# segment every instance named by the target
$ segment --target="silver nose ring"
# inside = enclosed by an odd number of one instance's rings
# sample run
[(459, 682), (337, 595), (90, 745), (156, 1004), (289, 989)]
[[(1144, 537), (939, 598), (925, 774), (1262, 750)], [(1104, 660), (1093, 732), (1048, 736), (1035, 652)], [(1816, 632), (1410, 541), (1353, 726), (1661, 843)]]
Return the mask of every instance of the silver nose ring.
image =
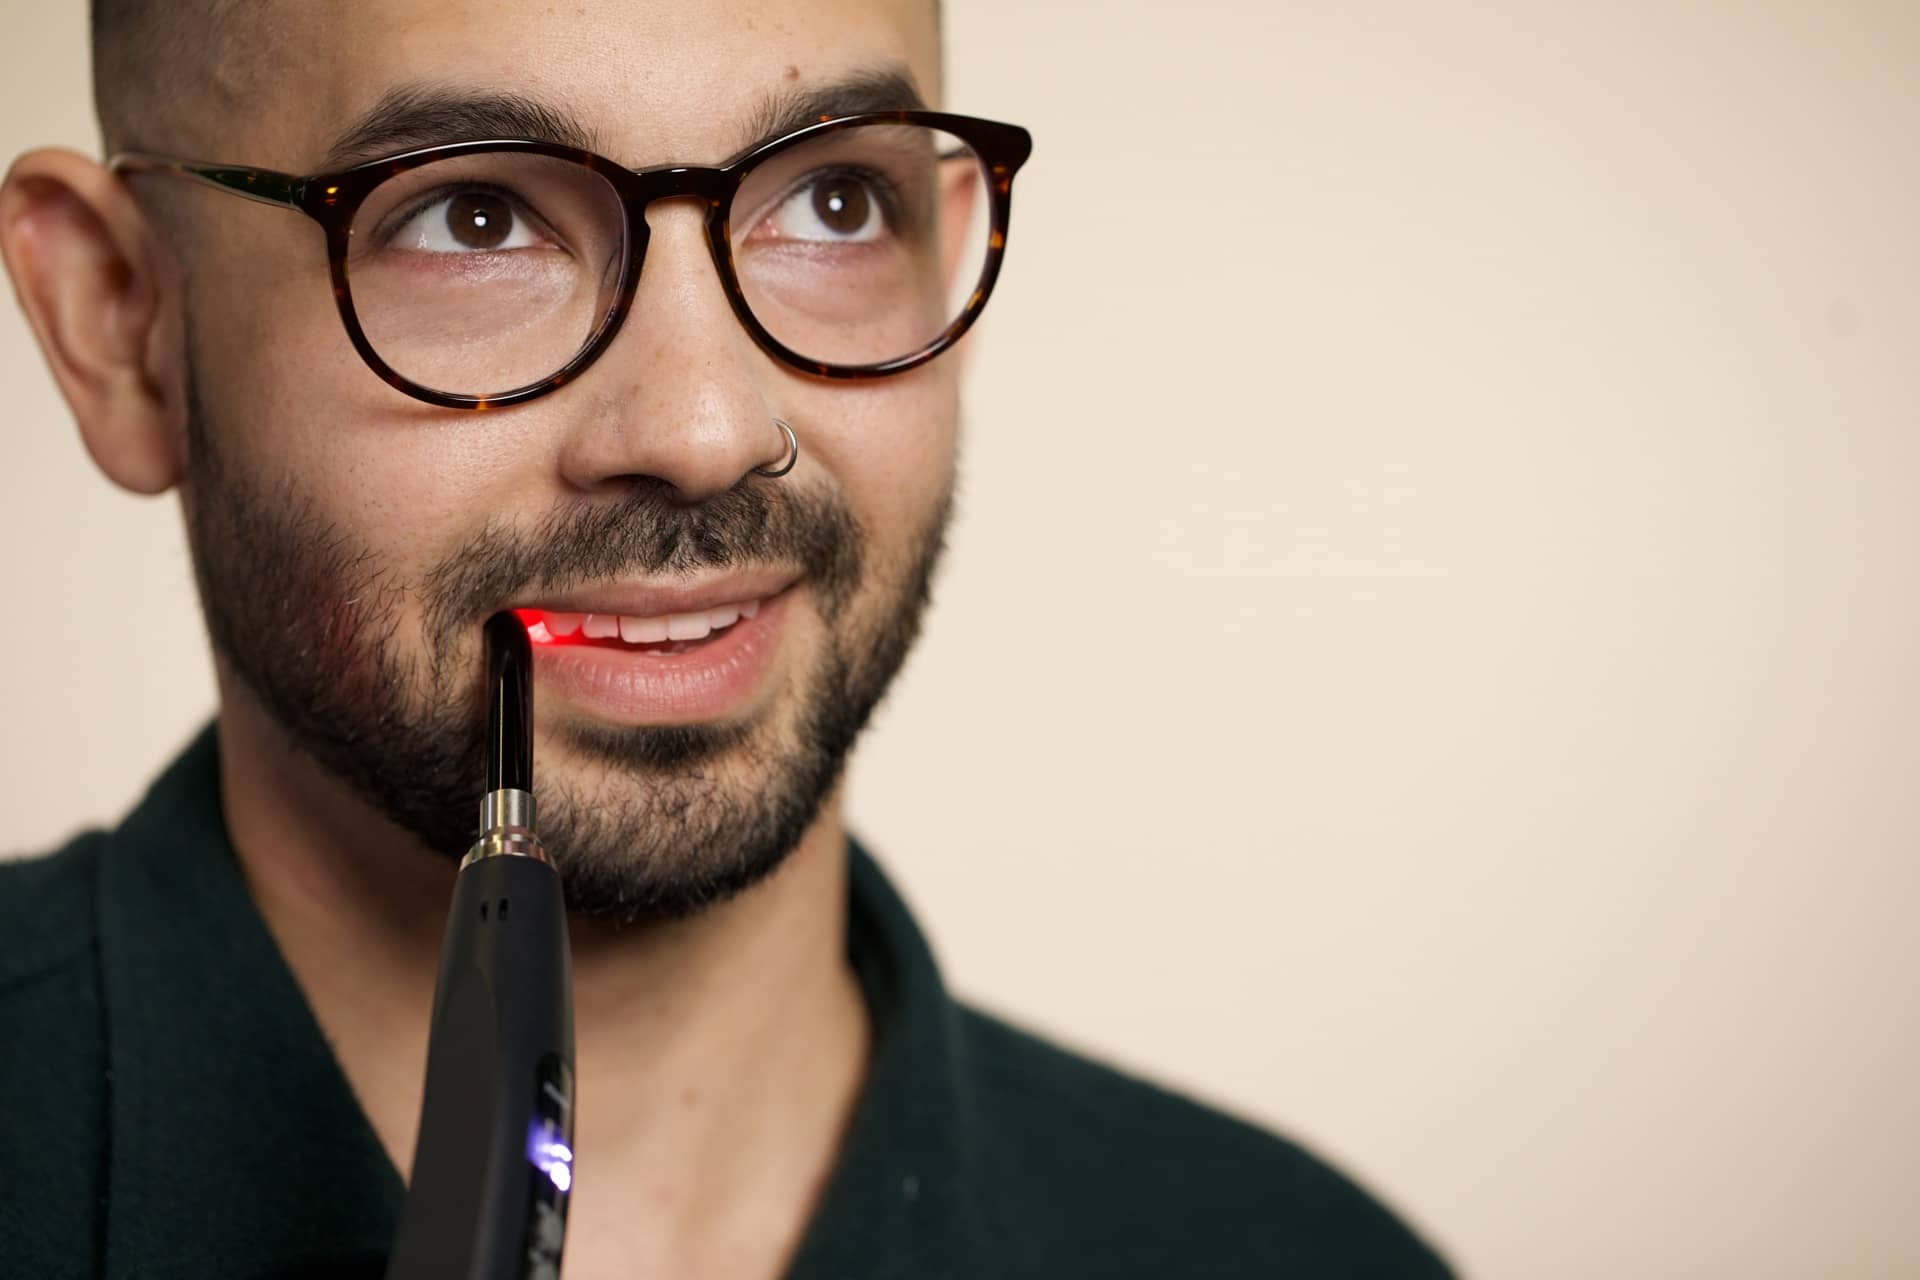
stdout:
[(780, 478), (791, 472), (797, 462), (799, 454), (799, 447), (796, 434), (790, 425), (782, 419), (774, 418), (773, 422), (786, 437), (788, 452), (783, 462), (775, 468), (764, 465), (753, 468), (753, 473), (769, 478)]

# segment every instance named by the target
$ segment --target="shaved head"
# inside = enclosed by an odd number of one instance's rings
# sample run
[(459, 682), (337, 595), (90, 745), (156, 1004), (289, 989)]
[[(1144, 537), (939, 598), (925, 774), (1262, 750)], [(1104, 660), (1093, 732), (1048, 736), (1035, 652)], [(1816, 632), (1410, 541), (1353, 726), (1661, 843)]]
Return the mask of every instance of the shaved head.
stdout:
[(276, 6), (271, 0), (91, 0), (91, 32), (95, 104), (107, 152), (128, 149), (202, 149), (216, 141), (218, 122), (250, 108), (258, 111), (257, 90), (271, 80)]
[[(90, 0), (91, 41), (95, 106), (106, 152), (143, 149), (213, 157), (236, 120), (258, 115), (264, 91), (275, 81), (285, 41), (311, 32), (321, 6), (296, 6), (291, 10), (274, 0)], [(936, 40), (942, 15), (939, 0), (932, 1)]]

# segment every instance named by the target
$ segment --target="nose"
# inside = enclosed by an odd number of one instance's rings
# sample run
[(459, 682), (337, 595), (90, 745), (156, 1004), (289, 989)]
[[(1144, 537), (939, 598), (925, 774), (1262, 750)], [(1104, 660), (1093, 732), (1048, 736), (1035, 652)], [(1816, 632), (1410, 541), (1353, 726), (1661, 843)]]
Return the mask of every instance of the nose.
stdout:
[(779, 463), (787, 451), (770, 395), (780, 374), (744, 331), (732, 311), (707, 248), (703, 201), (670, 200), (657, 203), (649, 212), (650, 233), (636, 295), (623, 326), (610, 347), (573, 388), (581, 410), (566, 432), (559, 460), (567, 484), (586, 494), (622, 489), (645, 477), (666, 483), (679, 499), (691, 503), (714, 497), (741, 482), (756, 467)]

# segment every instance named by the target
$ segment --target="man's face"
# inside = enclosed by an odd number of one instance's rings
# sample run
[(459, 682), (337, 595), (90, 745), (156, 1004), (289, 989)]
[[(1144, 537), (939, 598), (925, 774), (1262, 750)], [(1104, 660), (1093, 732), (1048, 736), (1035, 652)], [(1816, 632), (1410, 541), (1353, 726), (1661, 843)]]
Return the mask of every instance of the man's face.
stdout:
[[(353, 352), (334, 308), (321, 234), (306, 218), (239, 201), (195, 202), (188, 301), (193, 398), (186, 508), (210, 629), (226, 664), (295, 741), (430, 846), (457, 855), (471, 837), (480, 776), (482, 621), (503, 607), (561, 616), (591, 612), (653, 618), (746, 606), (746, 616), (702, 640), (536, 646), (536, 781), (543, 830), (579, 909), (626, 917), (684, 913), (765, 875), (798, 840), (835, 782), (846, 750), (910, 646), (940, 542), (953, 475), (957, 411), (954, 355), (890, 379), (834, 383), (793, 372), (758, 349), (731, 313), (707, 251), (699, 202), (655, 203), (638, 296), (613, 346), (573, 384), (522, 406), (480, 412), (434, 408), (386, 386)], [(217, 158), (302, 173), (317, 169), (338, 131), (398, 87), (511, 92), (576, 116), (610, 157), (630, 167), (721, 163), (751, 144), (770, 99), (893, 72), (938, 92), (936, 18), (925, 0), (586, 0), (563, 6), (412, 1), (275, 7), (277, 67)], [(751, 474), (786, 455), (775, 417), (791, 422), (802, 444), (801, 465), (781, 480)]]

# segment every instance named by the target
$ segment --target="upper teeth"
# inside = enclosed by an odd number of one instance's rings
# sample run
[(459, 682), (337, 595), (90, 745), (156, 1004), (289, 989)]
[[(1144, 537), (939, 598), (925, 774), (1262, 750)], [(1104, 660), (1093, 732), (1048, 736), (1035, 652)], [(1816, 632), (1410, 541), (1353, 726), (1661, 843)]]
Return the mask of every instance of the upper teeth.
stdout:
[(631, 644), (701, 639), (742, 619), (755, 617), (761, 606), (758, 600), (720, 606), (702, 611), (647, 617), (593, 613), (543, 613), (544, 624), (551, 635), (565, 637), (582, 631), (589, 638), (619, 638)]

